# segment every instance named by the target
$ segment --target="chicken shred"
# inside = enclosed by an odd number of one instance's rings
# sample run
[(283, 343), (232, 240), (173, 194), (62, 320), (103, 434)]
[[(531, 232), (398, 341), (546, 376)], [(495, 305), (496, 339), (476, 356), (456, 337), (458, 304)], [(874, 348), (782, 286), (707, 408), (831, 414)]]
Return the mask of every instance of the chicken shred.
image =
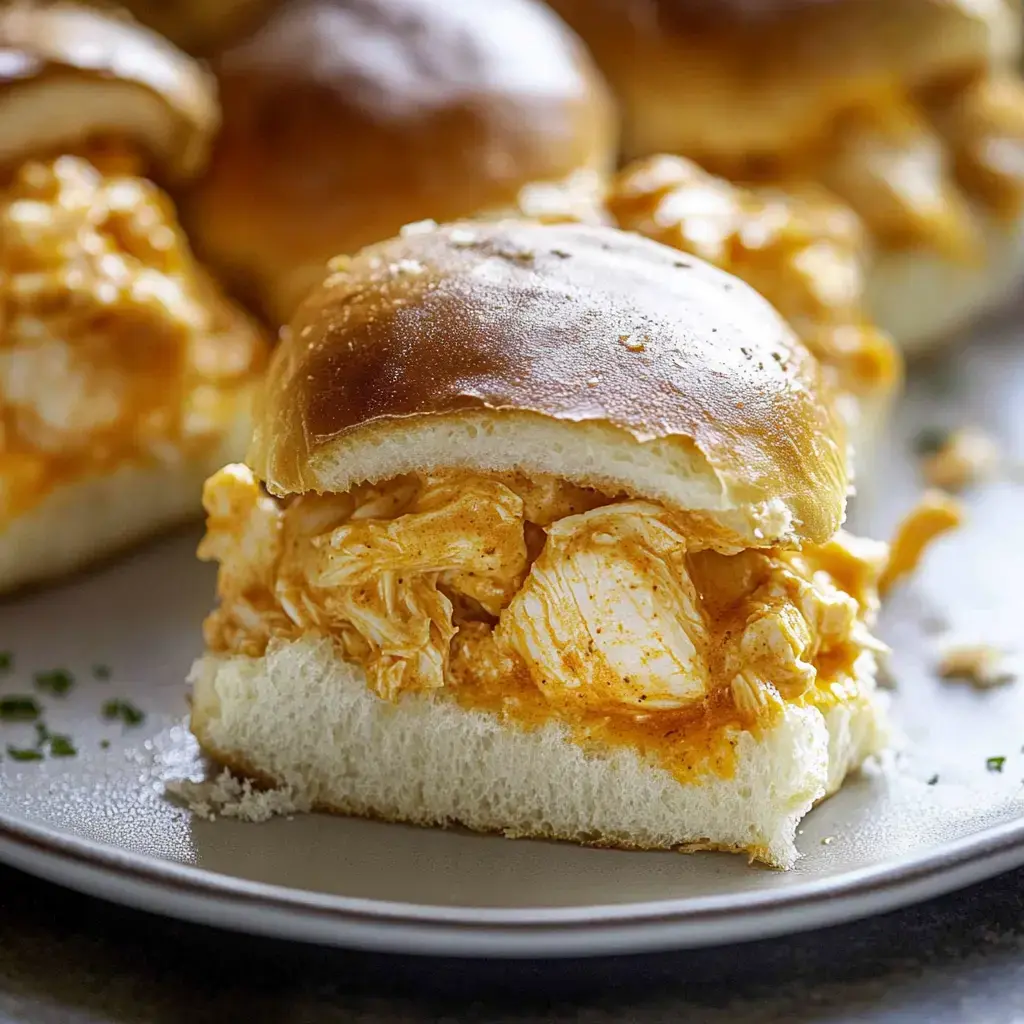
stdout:
[[(372, 690), (391, 701), (408, 692), (452, 686), (464, 701), (518, 678), (550, 708), (597, 715), (652, 716), (700, 707), (732, 689), (732, 710), (753, 720), (779, 700), (829, 702), (857, 692), (855, 664), (862, 653), (881, 647), (869, 634), (886, 548), (841, 534), (827, 544), (799, 551), (751, 550), (725, 556), (686, 534), (686, 521), (657, 504), (608, 496), (554, 479), (527, 480), (515, 474), (414, 474), (339, 495), (306, 495), (284, 500), (268, 497), (248, 468), (229, 465), (208, 481), (204, 499), (209, 519), (199, 556), (218, 561), (220, 606), (206, 619), (206, 640), (210, 650), (260, 656), (270, 640), (319, 633), (335, 640), (343, 657), (363, 665)], [(531, 552), (529, 530), (542, 531), (542, 544)]]
[(705, 169), (737, 181), (775, 186), (787, 191), (806, 182), (823, 183), (859, 214), (875, 241), (890, 249), (930, 250), (963, 262), (980, 259), (982, 218), (1012, 223), (1024, 204), (1024, 83), (1014, 68), (991, 68), (972, 76), (910, 87), (894, 85), (873, 97), (873, 101), (835, 108), (828, 120), (832, 130), (810, 143), (804, 138), (792, 150), (775, 153), (771, 158), (719, 159), (712, 153), (697, 155)]
[(68, 155), (21, 165), (0, 194), (0, 518), (8, 518), (29, 508), (59, 484), (113, 469), (126, 460), (174, 461), (218, 439), (237, 415), (242, 396), (257, 378), (267, 355), (266, 341), (257, 325), (224, 297), (192, 257), (169, 200), (148, 180), (120, 172), (124, 161), (102, 160), (105, 170), (82, 157)]

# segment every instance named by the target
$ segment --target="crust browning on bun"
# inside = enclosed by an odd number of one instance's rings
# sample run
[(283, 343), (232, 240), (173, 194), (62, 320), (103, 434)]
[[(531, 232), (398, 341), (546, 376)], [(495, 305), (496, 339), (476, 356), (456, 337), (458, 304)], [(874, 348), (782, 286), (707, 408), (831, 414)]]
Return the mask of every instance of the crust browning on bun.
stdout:
[(282, 0), (117, 0), (117, 5), (128, 11), (141, 22), (191, 53), (207, 55), (251, 28), (273, 7), (279, 4)]
[(223, 52), (215, 62), (226, 120), (208, 174), (192, 198), (189, 225), (201, 251), (274, 320), (285, 322), (309, 287), (319, 282), (326, 260), (395, 234), (403, 224), (431, 217), (439, 221), (514, 211), (523, 189), (538, 183), (594, 192), (614, 157), (614, 118), (606, 90), (581, 44), (547, 8), (530, 0), (297, 0), (277, 10), (254, 35)]
[(0, 48), (4, 58), (0, 72), (0, 165), (55, 151), (69, 152), (97, 139), (112, 139), (137, 145), (154, 160), (157, 173), (177, 180), (197, 174), (203, 167), (219, 119), (214, 82), (200, 66), (156, 34), (125, 19), (70, 3), (15, 2), (0, 9)]
[(781, 151), (810, 147), (829, 129), (837, 111), (871, 107), (908, 87), (969, 75), (995, 63), (1011, 63), (1019, 49), (1020, 27), (1011, 5), (994, 0), (986, 5), (960, 0), (678, 0), (548, 0), (550, 4), (586, 41), (623, 104), (626, 157), (673, 151), (704, 162), (712, 160), (717, 171), (746, 166), (752, 158), (774, 160)]
[(507, 222), (461, 223), (412, 232), (335, 262), (330, 276), (300, 307), (273, 360), (249, 463), (273, 492), (344, 491), (363, 480), (381, 480), (416, 469), (470, 468), (548, 473), (588, 486), (646, 497), (704, 515), (732, 532), (742, 547), (829, 538), (842, 521), (847, 484), (844, 431), (817, 363), (770, 306), (742, 282), (672, 248), (606, 227)]

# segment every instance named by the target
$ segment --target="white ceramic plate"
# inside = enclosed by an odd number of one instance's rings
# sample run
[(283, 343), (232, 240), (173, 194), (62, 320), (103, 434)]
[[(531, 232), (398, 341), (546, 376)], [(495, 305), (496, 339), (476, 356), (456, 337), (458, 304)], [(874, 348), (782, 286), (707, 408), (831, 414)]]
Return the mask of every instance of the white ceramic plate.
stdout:
[[(903, 753), (885, 766), (865, 773), (808, 816), (799, 839), (804, 858), (789, 874), (763, 870), (732, 856), (626, 853), (313, 816), (260, 824), (197, 820), (162, 796), (164, 781), (204, 772), (184, 723), (186, 675), (212, 595), (213, 571), (192, 561), (195, 536), (171, 539), (86, 579), (0, 607), (0, 647), (14, 652), (15, 667), (0, 679), (0, 695), (31, 690), (34, 671), (69, 667), (78, 681), (69, 696), (45, 698), (47, 726), (73, 736), (79, 756), (34, 763), (0, 761), (0, 859), (55, 881), (137, 907), (231, 928), (362, 948), (435, 954), (546, 956), (636, 951), (750, 939), (838, 922), (920, 900), (1024, 863), (1024, 680), (984, 693), (933, 677), (938, 619), (966, 638), (1020, 644), (1023, 494), (1017, 484), (999, 481), (972, 496), (970, 526), (932, 551), (923, 573), (886, 611), (883, 633), (896, 646), (894, 714), (907, 739)], [(918, 487), (909, 439), (923, 427), (975, 420), (1000, 434), (1010, 452), (1024, 451), (1024, 360), (1008, 327), (966, 355), (941, 362), (916, 380), (879, 478), (877, 509), (862, 517), (885, 531), (912, 502)], [(100, 720), (103, 701), (127, 696), (146, 712), (146, 722), (132, 729)], [(32, 726), (0, 725), (0, 747), (32, 741)], [(110, 681), (93, 679), (91, 666), (102, 663), (113, 669)], [(1006, 758), (1000, 773), (985, 766), (993, 755)]]

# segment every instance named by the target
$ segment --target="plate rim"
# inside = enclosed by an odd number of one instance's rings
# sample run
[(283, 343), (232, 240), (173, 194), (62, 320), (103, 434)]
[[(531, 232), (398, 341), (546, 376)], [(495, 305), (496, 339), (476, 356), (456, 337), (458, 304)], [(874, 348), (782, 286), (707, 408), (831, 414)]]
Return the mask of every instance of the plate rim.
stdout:
[(148, 911), (233, 930), (374, 951), (426, 955), (540, 957), (582, 956), (687, 948), (772, 937), (863, 918), (961, 888), (1024, 864), (1024, 817), (995, 824), (920, 853), (855, 869), (835, 878), (811, 879), (786, 889), (575, 907), (485, 908), (420, 904), (338, 895), (243, 879), (129, 850), (43, 826), (12, 814), (0, 814), (0, 861), (74, 889)]

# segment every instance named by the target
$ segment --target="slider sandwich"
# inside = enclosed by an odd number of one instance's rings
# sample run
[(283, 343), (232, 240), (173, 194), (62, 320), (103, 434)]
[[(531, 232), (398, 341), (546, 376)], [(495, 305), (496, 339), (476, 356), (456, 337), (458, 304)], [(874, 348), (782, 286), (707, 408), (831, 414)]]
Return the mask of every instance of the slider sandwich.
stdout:
[(208, 170), (187, 204), (187, 224), (199, 252), (274, 324), (286, 323), (309, 288), (320, 282), (328, 259), (395, 235), (404, 224), (431, 218), (440, 221), (471, 217), (597, 218), (604, 176), (614, 165), (616, 150), (615, 118), (606, 88), (579, 40), (538, 0), (294, 0), (277, 8), (254, 33), (222, 51), (211, 64), (219, 80), (224, 122)]
[(206, 485), (207, 533), (199, 557), (219, 562), (219, 605), (205, 623), (206, 654), (193, 667), (192, 729), (206, 753), (240, 774), (290, 789), (298, 804), (333, 812), (621, 847), (733, 850), (778, 867), (794, 863), (796, 823), (885, 741), (885, 717), (874, 686), (877, 644), (870, 632), (885, 547), (841, 532), (847, 481), (843, 425), (815, 360), (768, 303), (737, 279), (664, 245), (607, 227), (506, 221), (423, 228), (333, 262), (330, 274), (300, 307), (272, 360), (248, 464), (227, 466)]
[(876, 322), (909, 350), (956, 330), (1006, 298), (1022, 275), (1024, 245), (1024, 89), (1018, 65), (1022, 28), (1019, 5), (1002, 0), (636, 0), (548, 0), (588, 44), (621, 101), (625, 152), (629, 159), (665, 153), (687, 156), (709, 172), (742, 183), (801, 190), (809, 183), (825, 186), (861, 216), (876, 251), (867, 289), (868, 308)]
[(3, 300), (0, 364), (0, 589), (6, 591), (70, 571), (199, 513), (202, 481), (218, 466), (244, 452), (251, 428), (250, 399), (266, 360), (267, 343), (254, 323), (226, 298), (192, 256), (170, 200), (150, 176), (178, 185), (200, 171), (219, 119), (213, 87), (202, 69), (159, 37), (131, 23), (73, 5), (16, 3), (0, 9), (0, 46), (5, 56), (0, 82), (0, 288)]

